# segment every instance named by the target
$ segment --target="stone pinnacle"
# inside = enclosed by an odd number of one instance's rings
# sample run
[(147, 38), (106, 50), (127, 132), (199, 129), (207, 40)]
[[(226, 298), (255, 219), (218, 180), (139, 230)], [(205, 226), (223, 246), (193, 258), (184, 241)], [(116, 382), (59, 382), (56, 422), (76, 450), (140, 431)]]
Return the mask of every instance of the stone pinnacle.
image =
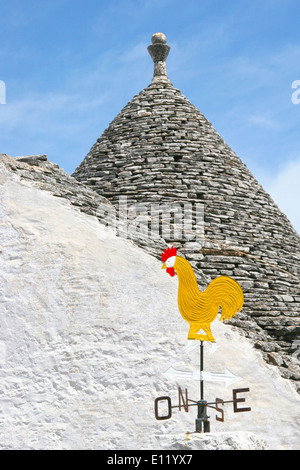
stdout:
[(154, 70), (153, 79), (167, 79), (166, 66), (165, 62), (168, 56), (170, 50), (170, 46), (166, 42), (166, 36), (162, 33), (155, 33), (152, 37), (152, 44), (147, 47), (148, 51), (150, 55), (154, 62)]

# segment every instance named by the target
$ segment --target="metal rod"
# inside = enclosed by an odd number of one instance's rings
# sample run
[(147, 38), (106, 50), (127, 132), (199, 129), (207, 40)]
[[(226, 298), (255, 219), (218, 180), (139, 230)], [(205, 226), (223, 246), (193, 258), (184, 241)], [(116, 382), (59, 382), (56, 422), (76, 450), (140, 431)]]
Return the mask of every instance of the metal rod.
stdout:
[(203, 369), (203, 341), (200, 341), (200, 399), (203, 400), (204, 400), (204, 386), (203, 373), (202, 375)]
[[(201, 404), (201, 406), (206, 407), (214, 408), (216, 407), (211, 406), (216, 404), (216, 402), (204, 402), (206, 403)], [(190, 401), (193, 403), (191, 405), (189, 402), (188, 406), (190, 407), (195, 406), (199, 406), (199, 401), (195, 402), (197, 401), (191, 400), (190, 399), (187, 401), (191, 402)], [(228, 403), (234, 403), (238, 401), (236, 400), (228, 400), (226, 401), (222, 401), (222, 405)], [(172, 405), (171, 408), (179, 408), (179, 405), (175, 405)], [(182, 405), (180, 405), (180, 406), (184, 406)]]

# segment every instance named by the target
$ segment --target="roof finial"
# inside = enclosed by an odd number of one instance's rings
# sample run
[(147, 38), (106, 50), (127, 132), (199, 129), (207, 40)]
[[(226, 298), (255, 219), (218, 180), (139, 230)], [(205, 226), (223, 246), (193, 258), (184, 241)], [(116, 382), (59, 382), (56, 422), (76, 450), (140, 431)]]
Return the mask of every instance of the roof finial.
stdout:
[(162, 33), (159, 32), (152, 35), (152, 45), (148, 46), (148, 51), (150, 55), (154, 62), (154, 70), (153, 79), (167, 79), (166, 66), (166, 60), (170, 50), (170, 46), (166, 42), (166, 36)]

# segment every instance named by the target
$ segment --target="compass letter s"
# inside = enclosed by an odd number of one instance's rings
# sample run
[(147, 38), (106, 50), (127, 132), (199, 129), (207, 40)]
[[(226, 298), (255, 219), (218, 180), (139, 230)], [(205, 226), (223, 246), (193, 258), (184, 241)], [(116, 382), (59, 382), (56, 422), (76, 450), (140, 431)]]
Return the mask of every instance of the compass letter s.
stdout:
[(219, 404), (224, 405), (224, 401), (222, 399), (218, 398), (216, 398), (215, 402), (216, 404), (216, 408), (215, 406), (216, 411), (221, 413), (221, 417), (217, 416), (216, 415), (216, 420), (222, 422), (224, 422), (224, 410), (218, 406)]

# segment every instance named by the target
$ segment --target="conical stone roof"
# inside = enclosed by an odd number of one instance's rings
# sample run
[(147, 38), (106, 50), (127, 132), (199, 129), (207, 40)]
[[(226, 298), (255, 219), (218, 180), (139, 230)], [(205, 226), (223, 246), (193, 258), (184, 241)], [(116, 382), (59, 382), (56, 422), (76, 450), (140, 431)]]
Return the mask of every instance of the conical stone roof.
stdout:
[[(167, 78), (165, 62), (169, 49), (164, 36), (159, 34), (153, 36), (152, 45), (148, 49), (155, 63), (153, 81), (126, 105), (107, 128), (72, 175), (81, 182), (91, 186), (99, 194), (106, 197), (117, 207), (120, 196), (127, 196), (129, 204), (135, 201), (146, 204), (167, 202), (171, 204), (191, 204), (194, 225), (198, 220), (195, 215), (195, 205), (203, 207), (204, 229), (199, 228), (196, 242), (185, 237), (184, 233), (177, 237), (165, 237), (165, 241), (178, 247), (194, 266), (200, 285), (204, 289), (209, 281), (221, 274), (232, 276), (242, 284), (245, 296), (245, 304), (241, 314), (236, 317), (235, 323), (263, 352), (265, 359), (270, 363), (278, 366), (284, 377), (299, 381), (300, 329), (300, 238), (287, 218), (241, 160), (225, 142), (205, 117)], [(153, 255), (160, 256), (160, 247)], [(144, 238), (142, 245), (147, 244)]]

